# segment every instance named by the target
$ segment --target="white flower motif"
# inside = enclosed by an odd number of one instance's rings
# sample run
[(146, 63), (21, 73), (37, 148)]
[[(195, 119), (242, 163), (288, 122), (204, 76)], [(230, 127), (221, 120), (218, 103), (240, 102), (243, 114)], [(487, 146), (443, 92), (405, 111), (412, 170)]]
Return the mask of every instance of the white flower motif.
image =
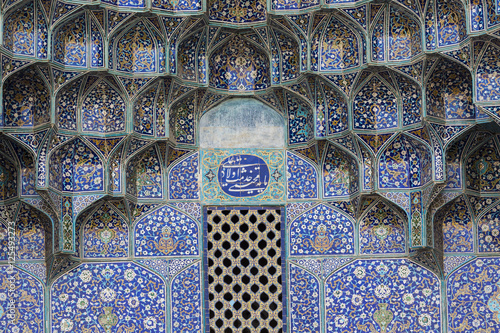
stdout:
[(135, 278), (136, 274), (134, 270), (132, 269), (128, 269), (124, 272), (124, 276), (127, 281), (131, 281)]
[(421, 314), (418, 319), (419, 324), (424, 327), (430, 326), (432, 322), (432, 319), (430, 315), (426, 314)]
[(77, 302), (77, 307), (80, 309), (84, 309), (88, 307), (88, 303), (89, 304), (87, 299), (85, 298), (79, 298)]
[(112, 302), (116, 297), (116, 292), (112, 289), (108, 287), (107, 287), (100, 292), (100, 296), (104, 303), (105, 302)]
[(156, 318), (150, 316), (145, 318), (144, 323), (145, 328), (149, 329), (153, 329), (156, 328), (156, 324), (157, 324)]
[(85, 283), (90, 282), (92, 279), (92, 273), (88, 270), (83, 270), (80, 275), (80, 279)]
[(68, 332), (72, 331), (74, 325), (71, 319), (70, 319), (65, 318), (61, 320), (61, 324), (60, 324), (62, 333), (63, 332)]
[(387, 286), (383, 284), (380, 285), (375, 288), (375, 295), (379, 298), (384, 299), (389, 297), (391, 293), (391, 289)]
[(346, 327), (348, 322), (346, 316), (344, 315), (337, 315), (335, 318), (335, 326), (339, 328), (343, 328)]
[(114, 272), (111, 268), (110, 269), (108, 265), (106, 268), (105, 268), (101, 271), (101, 275), (107, 277), (111, 277), (114, 273)]
[(357, 306), (361, 305), (363, 301), (363, 297), (360, 295), (354, 294), (356, 295), (353, 295), (352, 299), (352, 303), (356, 306)]
[(399, 267), (398, 271), (398, 275), (402, 278), (406, 278), (408, 277), (410, 273), (410, 269), (406, 265), (402, 265), (404, 266)]
[(365, 273), (365, 269), (363, 267), (359, 266), (360, 267), (356, 267), (356, 270), (355, 268), (354, 273), (358, 279), (360, 279), (364, 278), (366, 274)]
[(139, 301), (138, 297), (131, 297), (128, 301), (128, 303), (131, 308), (135, 308), (139, 306)]
[(403, 302), (408, 305), (410, 305), (414, 303), (414, 298), (412, 294), (411, 293), (407, 293), (403, 295)]

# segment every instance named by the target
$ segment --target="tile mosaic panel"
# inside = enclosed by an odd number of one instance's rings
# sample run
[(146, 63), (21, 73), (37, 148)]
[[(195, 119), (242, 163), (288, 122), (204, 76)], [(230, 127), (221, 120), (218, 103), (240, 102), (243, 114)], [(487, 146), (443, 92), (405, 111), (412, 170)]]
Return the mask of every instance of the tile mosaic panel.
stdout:
[[(500, 252), (499, 197), (499, 89), (500, 5), (497, 0), (414, 0), (364, 4), (348, 0), (253, 0), (249, 1), (207, 0), (105, 0), (89, 6), (50, 0), (29, 1), (7, 0), (3, 3), (1, 62), (2, 82), (0, 124), (0, 299), (0, 332), (191, 332), (212, 331), (403, 332), (497, 332), (500, 320), (496, 253)], [(200, 117), (224, 101), (252, 112), (258, 105), (242, 101), (256, 98), (277, 111), (277, 124), (258, 119), (248, 134), (254, 137), (274, 126), (285, 129), (279, 145), (225, 146), (203, 145)], [(201, 229), (203, 205), (258, 205), (258, 207), (220, 207), (211, 211), (233, 210), (233, 217), (259, 216), (260, 223), (227, 221), (238, 230), (226, 238), (243, 249), (242, 235), (263, 255), (248, 265), (230, 249), (226, 258), (220, 256), (225, 245), (213, 249), (213, 258), (228, 272), (210, 280), (208, 251), (203, 255), (202, 237), (213, 231)], [(9, 321), (7, 268), (9, 235), (6, 224), (15, 220), (17, 259), (14, 272), (19, 300), (15, 320)], [(219, 142), (230, 141), (224, 127), (245, 128), (249, 119), (221, 119)], [(267, 259), (265, 278), (252, 275), (252, 266), (261, 267)], [(238, 288), (234, 281), (241, 276), (240, 290), (219, 291), (223, 284)], [(273, 208), (261, 205), (279, 205), (287, 227)], [(256, 224), (252, 233), (238, 228)], [(249, 270), (249, 274), (234, 273), (233, 268)]]
[(49, 163), (50, 168), (49, 171), (50, 186), (60, 191), (69, 192), (77, 192), (102, 191), (104, 186), (103, 181), (104, 173), (103, 164), (98, 155), (84, 143), (81, 139), (78, 138), (60, 147), (55, 151), (51, 155)]
[(317, 172), (313, 164), (302, 158), (290, 152), (287, 152), (287, 199), (313, 199), (318, 197), (318, 177)]
[(422, 332), (441, 331), (441, 285), (439, 279), (431, 272), (405, 259), (393, 259), (391, 260), (356, 260), (330, 276), (325, 282), (326, 331), (330, 332), (363, 330), (367, 332), (416, 331)]
[(302, 332), (319, 333), (321, 328), (320, 310), (318, 305), (320, 304), (320, 284), (318, 280), (315, 276), (299, 266), (290, 264), (289, 269), (289, 285), (290, 307), (291, 329), (294, 332)]
[(448, 311), (448, 332), (459, 333), (486, 331), (494, 332), (500, 329), (498, 318), (500, 311), (499, 305), (500, 281), (498, 271), (500, 267), (499, 257), (490, 257), (488, 258), (477, 258), (467, 263), (450, 274), (446, 282)]
[(395, 75), (398, 83), (402, 101), (402, 108), (403, 112), (402, 116), (403, 120), (403, 126), (407, 126), (415, 124), (421, 123), (423, 116), (422, 97), (422, 93), (419, 87), (414, 83), (410, 80), (404, 77), (399, 75)]
[(166, 308), (167, 296), (165, 292), (165, 283), (160, 277), (146, 269), (134, 263), (128, 262), (118, 263), (89, 263), (83, 264), (57, 279), (51, 287), (50, 294), (51, 301), (52, 331), (57, 332), (83, 331), (87, 330), (120, 331), (126, 332), (130, 327), (142, 331), (160, 332), (165, 330)]
[(478, 242), (478, 248), (479, 252), (500, 252), (500, 210), (500, 205), (494, 205), (480, 219), (477, 226)]
[(88, 63), (88, 45), (87, 41), (88, 37), (86, 32), (87, 22), (85, 14), (70, 20), (58, 29), (53, 42), (54, 51), (54, 61), (63, 65), (77, 67), (86, 67)]
[(102, 34), (94, 20), (91, 20), (91, 32), (90, 36), (91, 46), (91, 67), (103, 67), (104, 59), (104, 44)]
[(125, 103), (123, 99), (117, 91), (111, 87), (107, 81), (102, 80), (93, 86), (89, 93), (85, 97), (82, 104), (82, 128), (84, 132), (94, 132), (103, 133), (120, 132), (125, 129)]
[(384, 61), (385, 57), (386, 47), (384, 41), (384, 19), (385, 13), (382, 13), (379, 18), (374, 28), (371, 36), (372, 52), (372, 61)]
[(134, 228), (134, 238), (135, 240), (134, 249), (136, 257), (158, 257), (186, 255), (199, 255), (199, 248), (200, 240), (198, 222), (176, 209), (166, 206), (164, 206), (149, 213), (138, 221)]
[(437, 19), (437, 38), (438, 46), (445, 46), (457, 44), (467, 37), (466, 26), (465, 12), (461, 3), (454, 0), (450, 1), (436, 0), (437, 16), (440, 19)]
[(269, 63), (269, 59), (260, 49), (244, 39), (234, 35), (230, 41), (217, 49), (210, 57), (210, 87), (232, 91), (261, 90), (266, 89), (270, 84)]
[(370, 208), (359, 224), (359, 232), (360, 254), (372, 254), (395, 253), (405, 253), (407, 228), (404, 221), (396, 212), (383, 202), (380, 201)]
[(206, 202), (213, 203), (238, 202), (279, 202), (285, 199), (285, 155), (283, 150), (261, 149), (216, 149), (212, 150), (202, 150), (201, 155), (201, 199)]
[(321, 50), (319, 55), (320, 69), (321, 71), (336, 70), (344, 70), (350, 68), (360, 66), (360, 54), (358, 37), (353, 30), (353, 29), (341, 21), (334, 17), (330, 21), (326, 27), (321, 42)]
[[(453, 62), (446, 60), (438, 63), (428, 81), (427, 90), (427, 111), (429, 115), (445, 119), (475, 119), (475, 114), (474, 106), (472, 103), (472, 82), (470, 74), (466, 69)], [(442, 84), (444, 79), (448, 83), (445, 85)]]
[(49, 235), (51, 230), (46, 230), (43, 221), (40, 217), (38, 211), (23, 203), (21, 205), (17, 215), (16, 226), (15, 232), (17, 241), (15, 252), (17, 260), (22, 260), (45, 259), (46, 243), (46, 231), (49, 231)]
[(272, 3), (272, 8), (276, 10), (292, 10), (303, 9), (318, 5), (321, 2), (318, 0), (307, 0), (303, 1), (293, 0), (273, 0)]
[(155, 146), (151, 146), (144, 151), (135, 156), (128, 163), (126, 175), (127, 183), (127, 193), (135, 196), (138, 198), (144, 198), (157, 199), (163, 197), (163, 178), (161, 161), (158, 157), (158, 154)]
[(412, 188), (424, 185), (431, 180), (432, 164), (431, 155), (426, 147), (419, 143), (403, 136), (399, 136), (385, 149), (380, 158), (379, 167), (379, 186), (382, 188)]
[(196, 0), (184, 0), (176, 2), (161, 0), (152, 0), (152, 7), (155, 8), (170, 11), (191, 11), (200, 10), (202, 7), (202, 1)]
[[(327, 134), (330, 135), (336, 134), (348, 129), (349, 120), (348, 119), (348, 107), (346, 102), (339, 92), (332, 88), (326, 84), (320, 84), (323, 89), (326, 107), (326, 111), (325, 118), (327, 130)], [(316, 119), (319, 120), (320, 110), (316, 110), (317, 114)], [(317, 127), (317, 132), (319, 132), (318, 129), (322, 129)]]
[(116, 43), (116, 69), (123, 72), (136, 73), (151, 73), (157, 71), (157, 48), (154, 40), (143, 21), (139, 21), (130, 27), (128, 31), (119, 38)]
[(354, 254), (354, 224), (348, 216), (341, 212), (325, 204), (321, 204), (297, 216), (290, 225), (290, 237), (289, 235), (290, 248), (289, 252), (291, 256), (331, 255), (348, 254)]
[(197, 95), (195, 94), (191, 94), (171, 107), (169, 123), (170, 129), (170, 137), (177, 142), (183, 144), (195, 144), (195, 138), (196, 126), (195, 122)]
[[(172, 281), (171, 294), (172, 305), (171, 306), (171, 322), (172, 332), (202, 332), (203, 323), (202, 318), (202, 287), (201, 283), (202, 279), (201, 274), (202, 271), (200, 261), (178, 274)], [(169, 267), (173, 271), (173, 264)]]
[[(9, 332), (44, 332), (45, 321), (44, 300), (44, 288), (41, 282), (29, 274), (19, 268), (8, 265), (0, 265), (0, 308), (2, 312), (0, 319), (0, 326)], [(14, 293), (18, 295), (17, 302), (14, 306), (9, 303), (12, 299)]]
[(18, 184), (19, 176), (17, 172), (17, 169), (12, 161), (8, 159), (2, 154), (0, 154), (0, 162), (1, 160), (0, 169), (0, 200), (6, 200), (14, 198), (18, 196)]
[(175, 200), (179, 199), (186, 200), (200, 199), (200, 186), (199, 163), (199, 153), (195, 153), (180, 161), (170, 169), (168, 177), (169, 191), (169, 198)]
[(329, 143), (326, 153), (323, 165), (323, 197), (328, 198), (338, 197), (352, 195), (359, 191), (359, 172), (357, 163), (353, 157), (332, 145)]
[(15, 54), (30, 56), (35, 56), (36, 35), (35, 11), (33, 3), (28, 3), (27, 5), (20, 8), (11, 13), (5, 20), (4, 27), (4, 46)]
[(381, 130), (398, 127), (398, 107), (397, 98), (392, 90), (377, 76), (373, 76), (361, 89), (357, 94), (354, 100), (353, 108), (354, 120), (354, 128), (361, 130)]
[[(466, 202), (462, 196), (454, 201), (453, 205), (447, 208), (445, 214), (443, 221), (443, 251), (446, 253), (461, 252), (473, 252), (474, 241), (473, 240), (473, 221)], [(481, 236), (479, 236), (480, 242), (481, 244)]]
[(267, 16), (266, 13), (266, 2), (262, 0), (241, 1), (219, 0), (209, 0), (208, 5), (209, 9), (208, 14), (210, 20), (216, 22), (235, 24), (254, 23), (265, 21)]
[(287, 92), (286, 96), (288, 119), (288, 130), (289, 144), (305, 143), (312, 139), (314, 134), (314, 129), (313, 120), (314, 116), (312, 112), (311, 106), (304, 101)]
[(60, 91), (59, 95), (58, 95), (56, 111), (57, 117), (57, 123), (60, 129), (65, 130), (70, 130), (77, 131), (77, 118), (79, 94), (82, 81), (83, 80), (79, 79), (72, 82)]
[[(296, 40), (289, 35), (275, 28), (273, 31), (276, 38), (276, 42), (280, 50), (281, 70), (281, 81), (284, 82), (289, 81), (295, 79), (299, 76), (299, 68), (300, 56), (297, 51), (299, 49), (299, 45), (297, 44)], [(275, 66), (273, 63), (273, 67)]]
[(49, 91), (38, 72), (33, 67), (29, 67), (14, 74), (7, 79), (3, 86), (3, 126), (8, 127), (28, 127), (44, 124), (50, 122), (50, 98)]
[(420, 26), (412, 17), (396, 6), (391, 6), (390, 9), (388, 46), (388, 61), (398, 61), (410, 59), (416, 56), (422, 52), (421, 30)]
[(476, 78), (477, 100), (482, 101), (496, 101), (500, 100), (500, 78), (497, 74), (500, 68), (497, 59), (497, 54), (499, 51), (497, 46), (490, 45), (488, 46), (481, 59), (478, 65)]
[(105, 204), (94, 212), (84, 226), (82, 234), (83, 258), (119, 258), (128, 256), (128, 226), (121, 216), (114, 211), (109, 205)]
[(500, 191), (500, 155), (495, 141), (491, 139), (483, 145), (467, 158), (465, 167), (466, 177), (466, 187), (472, 190), (483, 192), (495, 192)]
[(178, 52), (182, 55), (179, 59), (178, 66), (178, 71), (181, 78), (188, 81), (196, 81), (197, 76), (196, 73), (196, 68), (197, 48), (203, 31), (197, 31), (181, 42), (178, 47)]

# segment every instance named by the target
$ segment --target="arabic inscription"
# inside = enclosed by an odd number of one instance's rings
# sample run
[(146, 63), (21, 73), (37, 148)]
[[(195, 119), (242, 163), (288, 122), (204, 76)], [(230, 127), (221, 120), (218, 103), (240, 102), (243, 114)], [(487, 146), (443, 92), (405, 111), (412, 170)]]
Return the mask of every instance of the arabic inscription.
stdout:
[(258, 195), (268, 188), (270, 174), (269, 169), (264, 160), (257, 156), (244, 154), (239, 154), (235, 155), (232, 155), (224, 159), (219, 166), (218, 173), (218, 180), (222, 191), (228, 195), (235, 197), (246, 197)]

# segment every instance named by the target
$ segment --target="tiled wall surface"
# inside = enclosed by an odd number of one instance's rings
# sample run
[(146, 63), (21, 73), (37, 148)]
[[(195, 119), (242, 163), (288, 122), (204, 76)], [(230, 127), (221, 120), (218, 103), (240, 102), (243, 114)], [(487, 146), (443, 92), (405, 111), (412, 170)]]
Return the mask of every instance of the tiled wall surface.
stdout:
[(18, 333), (247, 332), (429, 332), (437, 333), (500, 332), (500, 23), (499, 0), (340, 1), (334, 0), (101, 0), (3, 0), (0, 7), (0, 332)]

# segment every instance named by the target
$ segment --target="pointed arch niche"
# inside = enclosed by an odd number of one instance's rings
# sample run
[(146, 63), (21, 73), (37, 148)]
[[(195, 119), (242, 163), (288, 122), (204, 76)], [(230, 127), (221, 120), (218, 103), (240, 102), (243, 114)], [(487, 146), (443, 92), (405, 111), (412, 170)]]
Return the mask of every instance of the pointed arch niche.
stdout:
[(285, 131), (285, 122), (281, 114), (265, 104), (253, 98), (234, 98), (226, 101), (213, 108), (201, 116), (199, 128), (200, 129), (199, 136), (200, 148), (284, 148), (286, 136)]

